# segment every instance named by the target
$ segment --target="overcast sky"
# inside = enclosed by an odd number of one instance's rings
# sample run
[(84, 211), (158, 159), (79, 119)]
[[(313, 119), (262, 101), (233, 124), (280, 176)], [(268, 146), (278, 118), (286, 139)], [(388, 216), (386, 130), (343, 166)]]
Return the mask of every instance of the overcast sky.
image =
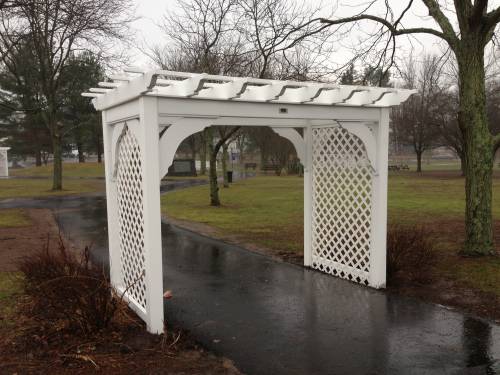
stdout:
[[(161, 31), (157, 26), (166, 12), (176, 10), (176, 0), (135, 0), (137, 7), (137, 15), (141, 18), (134, 23), (136, 44), (141, 46), (145, 43), (150, 45), (166, 43)], [(422, 56), (424, 52), (437, 53), (444, 50), (443, 45), (436, 37), (425, 35), (418, 35), (418, 39), (411, 42), (404, 37), (399, 37), (398, 42), (401, 47), (400, 57), (405, 56), (412, 52), (414, 56)], [(366, 0), (342, 0), (337, 3), (333, 0), (323, 0), (325, 14), (333, 12), (335, 17), (342, 17), (354, 14), (362, 9), (351, 4), (367, 4)], [(427, 10), (421, 1), (416, 1), (411, 11), (405, 17), (404, 27), (412, 27), (421, 26), (437, 28), (432, 19), (427, 16)], [(340, 64), (347, 59), (348, 54), (339, 42), (336, 53), (331, 57), (332, 63)], [(133, 65), (147, 65), (151, 62), (138, 50), (131, 53)], [(401, 9), (408, 2), (399, 0), (390, 1), (396, 15), (400, 13)], [(374, 8), (371, 12), (383, 16), (384, 4), (381, 0), (379, 6)], [(361, 36), (353, 33), (346, 42), (353, 44)], [(500, 0), (490, 0), (490, 8), (500, 6)], [(376, 24), (372, 22), (367, 25), (365, 31), (375, 30)], [(307, 0), (307, 4), (320, 4), (318, 0)], [(442, 3), (447, 2), (452, 4), (452, 0), (442, 0)]]

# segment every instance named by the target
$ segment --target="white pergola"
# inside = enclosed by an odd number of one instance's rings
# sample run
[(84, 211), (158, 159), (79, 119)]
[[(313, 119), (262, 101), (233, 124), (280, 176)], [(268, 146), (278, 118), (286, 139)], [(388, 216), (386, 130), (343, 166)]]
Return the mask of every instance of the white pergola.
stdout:
[(0, 147), (0, 177), (8, 177), (9, 175), (8, 156), (8, 150), (10, 150), (10, 147)]
[(304, 265), (333, 275), (376, 288), (384, 288), (386, 280), (386, 244), (389, 107), (398, 105), (409, 97), (414, 91), (389, 88), (351, 86), (312, 82), (282, 81), (186, 73), (158, 70), (148, 72), (130, 67), (121, 74), (112, 76), (112, 82), (102, 82), (82, 95), (92, 97), (95, 108), (103, 113), (104, 142), (111, 283), (123, 293), (130, 305), (146, 323), (149, 331), (159, 333), (163, 331), (163, 304), (160, 181), (166, 174), (180, 143), (188, 136), (214, 125), (251, 126), (267, 126), (291, 141), (304, 168)]

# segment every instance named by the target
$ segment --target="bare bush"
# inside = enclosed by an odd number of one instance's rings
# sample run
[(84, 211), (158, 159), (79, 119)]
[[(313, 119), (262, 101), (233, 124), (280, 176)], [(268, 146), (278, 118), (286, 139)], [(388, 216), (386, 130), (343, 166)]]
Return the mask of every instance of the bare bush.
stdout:
[(95, 265), (90, 261), (88, 248), (79, 256), (67, 250), (64, 243), (60, 238), (58, 251), (50, 250), (49, 240), (40, 251), (20, 261), (19, 268), (24, 277), (24, 290), (33, 300), (34, 308), (45, 321), (61, 322), (67, 329), (85, 334), (89, 334), (108, 327), (117, 313), (126, 311), (125, 304), (112, 287), (104, 269)]
[(422, 226), (417, 227), (394, 225), (389, 228), (387, 236), (387, 272), (389, 283), (405, 280), (407, 281), (422, 282), (427, 281), (429, 272), (436, 260), (436, 254), (432, 234), (429, 230)]

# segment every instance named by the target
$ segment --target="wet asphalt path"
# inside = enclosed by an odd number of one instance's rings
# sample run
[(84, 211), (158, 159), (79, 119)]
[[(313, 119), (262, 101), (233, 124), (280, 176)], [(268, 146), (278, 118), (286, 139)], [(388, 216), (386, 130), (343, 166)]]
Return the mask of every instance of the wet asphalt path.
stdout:
[[(441, 307), (370, 289), (314, 271), (288, 264), (277, 262), (238, 247), (215, 241), (163, 223), (163, 251), (164, 289), (172, 289), (174, 297), (165, 302), (165, 319), (188, 330), (208, 348), (232, 359), (245, 374), (489, 374), (500, 374), (500, 326), (467, 316)], [(64, 233), (83, 245), (92, 244), (94, 259), (107, 264), (107, 251), (105, 199), (101, 197), (86, 197), (0, 202), (0, 206), (51, 207)]]

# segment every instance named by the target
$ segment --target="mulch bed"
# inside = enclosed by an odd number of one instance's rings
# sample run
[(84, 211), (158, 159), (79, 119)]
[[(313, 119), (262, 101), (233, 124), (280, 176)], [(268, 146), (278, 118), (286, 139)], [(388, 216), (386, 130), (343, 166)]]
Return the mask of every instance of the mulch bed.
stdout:
[[(70, 330), (64, 321), (55, 322), (44, 319), (44, 311), (35, 311), (33, 301), (30, 296), (21, 293), (16, 296), (16, 301), (11, 308), (0, 308), (0, 374), (87, 374), (91, 373), (126, 374), (240, 374), (230, 360), (216, 356), (202, 348), (188, 333), (172, 327), (163, 335), (148, 334), (142, 321), (130, 310), (106, 329), (97, 333), (87, 335)], [(56, 250), (59, 245), (59, 230), (50, 209), (28, 209), (27, 213), (32, 221), (32, 225), (23, 227), (0, 229), (0, 272), (17, 271), (16, 265), (19, 259), (37, 252), (51, 237), (50, 248)]]
[(184, 332), (174, 330), (162, 335), (154, 335), (147, 333), (143, 324), (137, 317), (116, 322), (108, 329), (92, 335), (80, 335), (66, 329), (63, 321), (57, 324), (45, 322), (42, 314), (31, 311), (29, 297), (21, 296), (16, 310), (5, 325), (0, 323), (0, 374), (87, 374), (91, 373), (124, 374), (240, 374), (229, 360), (215, 356), (202, 348)]

